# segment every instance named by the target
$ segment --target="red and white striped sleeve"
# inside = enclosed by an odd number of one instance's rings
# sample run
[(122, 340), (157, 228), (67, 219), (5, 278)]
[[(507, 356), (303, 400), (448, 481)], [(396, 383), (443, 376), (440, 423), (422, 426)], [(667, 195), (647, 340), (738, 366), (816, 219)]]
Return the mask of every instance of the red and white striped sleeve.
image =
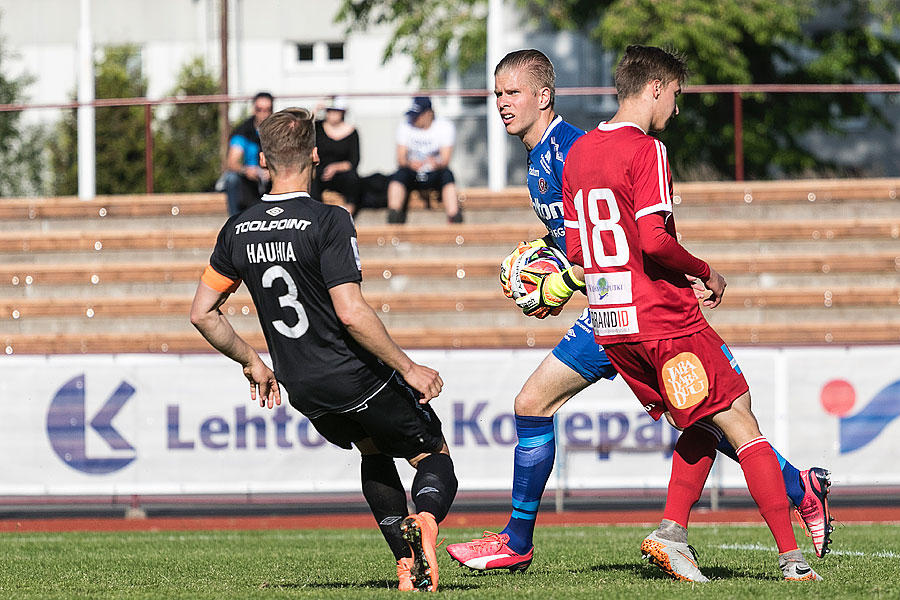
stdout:
[(662, 142), (654, 138), (649, 138), (648, 142), (635, 155), (633, 164), (634, 192), (634, 201), (635, 219), (656, 212), (672, 212), (672, 179), (668, 161), (666, 147)]

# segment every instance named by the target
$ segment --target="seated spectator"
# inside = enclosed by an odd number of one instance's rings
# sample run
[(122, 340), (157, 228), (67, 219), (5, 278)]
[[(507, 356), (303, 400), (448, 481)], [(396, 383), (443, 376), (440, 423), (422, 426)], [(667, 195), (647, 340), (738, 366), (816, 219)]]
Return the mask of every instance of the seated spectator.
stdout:
[(363, 186), (357, 172), (360, 155), (360, 142), (357, 130), (344, 120), (347, 107), (345, 98), (336, 97), (325, 107), (325, 119), (316, 121), (316, 142), (320, 162), (316, 168), (311, 193), (313, 198), (321, 201), (321, 193), (325, 190), (334, 190), (343, 196), (345, 207), (354, 217), (362, 205)]
[(410, 190), (439, 190), (449, 222), (462, 223), (462, 214), (459, 208), (457, 192), (453, 175), (448, 166), (452, 155), (455, 139), (455, 128), (450, 121), (436, 118), (429, 97), (416, 97), (406, 114), (408, 122), (401, 124), (397, 132), (397, 160), (399, 169), (391, 178), (388, 188), (388, 223), (405, 223)]
[(262, 121), (271, 116), (273, 109), (273, 96), (266, 92), (260, 92), (253, 98), (253, 115), (242, 122), (233, 130), (226, 158), (226, 172), (224, 182), (229, 215), (234, 215), (257, 203), (270, 186), (268, 171), (259, 165), (260, 144), (257, 130)]

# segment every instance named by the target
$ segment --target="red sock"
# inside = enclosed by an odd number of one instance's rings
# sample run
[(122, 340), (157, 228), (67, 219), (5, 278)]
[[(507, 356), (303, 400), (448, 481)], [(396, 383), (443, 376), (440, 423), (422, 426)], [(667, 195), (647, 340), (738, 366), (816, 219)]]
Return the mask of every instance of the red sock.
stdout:
[(737, 449), (737, 456), (751, 494), (774, 537), (780, 554), (798, 548), (792, 527), (784, 482), (775, 454), (765, 437), (761, 436), (746, 443)]
[(691, 509), (700, 497), (715, 457), (718, 439), (712, 432), (696, 424), (684, 430), (675, 445), (672, 463), (672, 471), (669, 483), (663, 519), (667, 519), (687, 528)]

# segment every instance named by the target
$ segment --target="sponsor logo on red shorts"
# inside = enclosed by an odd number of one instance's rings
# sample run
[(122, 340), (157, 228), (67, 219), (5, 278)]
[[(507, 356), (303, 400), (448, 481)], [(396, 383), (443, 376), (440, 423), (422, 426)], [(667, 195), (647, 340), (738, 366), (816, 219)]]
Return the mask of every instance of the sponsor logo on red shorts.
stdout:
[(708, 377), (702, 364), (697, 356), (689, 352), (683, 352), (670, 359), (663, 365), (662, 376), (665, 386), (667, 395), (674, 409), (686, 409), (699, 403), (708, 396), (709, 386)]

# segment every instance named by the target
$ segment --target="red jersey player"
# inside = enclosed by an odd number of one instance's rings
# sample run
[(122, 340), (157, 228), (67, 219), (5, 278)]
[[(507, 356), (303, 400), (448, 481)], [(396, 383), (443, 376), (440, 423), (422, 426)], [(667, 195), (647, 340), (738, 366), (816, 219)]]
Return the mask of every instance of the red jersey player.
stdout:
[(620, 105), (616, 115), (576, 141), (568, 154), (562, 179), (567, 251), (570, 261), (584, 266), (590, 312), (596, 340), (604, 347), (610, 360), (648, 411), (663, 404), (670, 422), (684, 431), (676, 445), (665, 513), (659, 528), (643, 540), (643, 554), (675, 578), (706, 582), (687, 543), (687, 524), (691, 508), (699, 498), (722, 434), (735, 448), (750, 491), (774, 536), (784, 577), (790, 580), (821, 580), (806, 562), (794, 538), (784, 484), (776, 457), (752, 413), (748, 386), (727, 346), (706, 321), (685, 275), (699, 278), (712, 293), (702, 304), (711, 308), (719, 304), (726, 285), (724, 278), (703, 261), (691, 255), (677, 242), (672, 214), (672, 182), (665, 146), (647, 133), (662, 130), (678, 112), (676, 101), (687, 73), (683, 59), (657, 47), (629, 46), (616, 70), (615, 81)]

